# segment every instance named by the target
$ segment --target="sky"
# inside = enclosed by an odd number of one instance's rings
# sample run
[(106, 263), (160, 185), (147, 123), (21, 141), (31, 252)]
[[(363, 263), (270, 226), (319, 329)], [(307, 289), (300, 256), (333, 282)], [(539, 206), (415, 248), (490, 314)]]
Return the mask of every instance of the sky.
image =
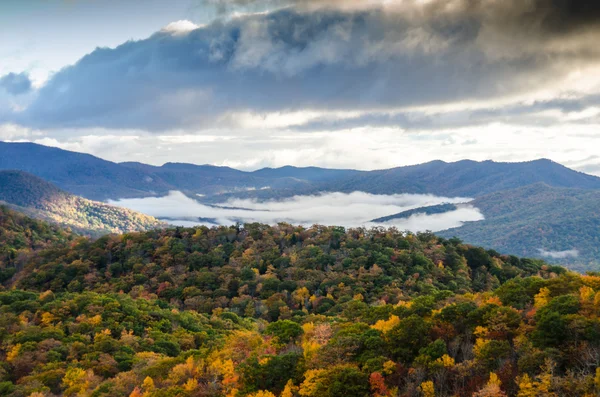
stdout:
[(247, 170), (287, 165), (366, 169), (380, 169), (435, 160), (455, 161), (462, 159), (508, 161), (523, 161), (546, 157), (581, 171), (600, 175), (600, 50), (596, 43), (600, 33), (600, 3), (580, 0), (226, 0), (102, 0), (2, 0), (0, 10), (0, 141), (28, 141), (89, 153), (114, 161), (138, 161), (158, 165), (171, 161), (223, 165)]

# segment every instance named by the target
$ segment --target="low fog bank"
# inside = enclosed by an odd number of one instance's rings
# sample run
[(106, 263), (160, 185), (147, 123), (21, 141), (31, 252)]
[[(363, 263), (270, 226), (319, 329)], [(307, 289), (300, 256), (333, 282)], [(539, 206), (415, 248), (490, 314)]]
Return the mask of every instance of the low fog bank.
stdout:
[(349, 227), (394, 226), (401, 230), (409, 230), (414, 232), (428, 230), (437, 231), (461, 226), (465, 221), (479, 221), (485, 218), (477, 208), (470, 205), (463, 205), (455, 210), (440, 214), (416, 214), (408, 218), (396, 219), (383, 223), (374, 223), (369, 220), (416, 208), (446, 203), (465, 203), (472, 199), (457, 197), (453, 198), (412, 194), (376, 195), (362, 192), (344, 193), (338, 192), (307, 196), (296, 196), (283, 200), (260, 201), (248, 199), (231, 199), (223, 203), (211, 206), (202, 204), (178, 191), (171, 191), (168, 196), (116, 200), (109, 203), (154, 216), (174, 225), (187, 226), (204, 224), (209, 225), (230, 225), (236, 222), (258, 222), (268, 224), (283, 222), (310, 226), (314, 224), (333, 225)]
[(556, 259), (565, 259), (571, 257), (576, 259), (579, 255), (579, 251), (575, 249), (560, 251), (550, 251), (543, 249), (538, 249), (539, 252), (541, 256)]

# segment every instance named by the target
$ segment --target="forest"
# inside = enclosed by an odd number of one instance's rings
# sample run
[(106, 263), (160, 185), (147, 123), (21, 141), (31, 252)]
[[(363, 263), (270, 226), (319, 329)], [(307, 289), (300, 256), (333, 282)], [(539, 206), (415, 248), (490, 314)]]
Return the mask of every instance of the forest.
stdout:
[(600, 273), (579, 274), (538, 260), (508, 256), (427, 233), (412, 234), (391, 228), (347, 229), (339, 227), (247, 224), (228, 227), (175, 228), (89, 239), (0, 207), (0, 396), (99, 396), (357, 397), (512, 396), (596, 396), (600, 391)]

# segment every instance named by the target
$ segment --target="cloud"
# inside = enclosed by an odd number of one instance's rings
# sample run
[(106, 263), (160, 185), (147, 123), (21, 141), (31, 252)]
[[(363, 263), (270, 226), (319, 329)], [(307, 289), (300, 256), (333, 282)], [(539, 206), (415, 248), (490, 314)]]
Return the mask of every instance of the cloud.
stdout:
[(171, 22), (161, 29), (161, 32), (165, 33), (169, 33), (175, 35), (184, 35), (194, 30), (199, 28), (200, 26), (188, 20), (177, 20), (179, 21)]
[(448, 198), (429, 195), (398, 194), (394, 195), (375, 195), (363, 192), (343, 193), (330, 193), (311, 196), (296, 196), (282, 201), (270, 200), (261, 202), (247, 199), (230, 199), (216, 207), (204, 205), (178, 192), (171, 192), (168, 196), (136, 199), (124, 199), (110, 202), (111, 204), (128, 208), (161, 218), (168, 218), (171, 223), (184, 225), (206, 223), (210, 221), (218, 224), (229, 225), (237, 221), (246, 222), (258, 222), (272, 224), (279, 222), (308, 225), (317, 224), (337, 225), (350, 227), (363, 226), (394, 226), (402, 230), (421, 231), (430, 230), (434, 231), (461, 226), (462, 222), (482, 220), (483, 216), (477, 208), (470, 206), (462, 206), (458, 210), (436, 215), (417, 214), (405, 219), (399, 219), (384, 223), (373, 223), (368, 220), (415, 208), (448, 202), (459, 203), (471, 200), (467, 198)]
[(575, 249), (560, 251), (550, 251), (543, 249), (538, 249), (539, 252), (541, 256), (548, 257), (555, 259), (565, 259), (571, 257), (575, 258), (579, 256), (579, 251)]
[[(280, 3), (291, 7), (260, 14), (245, 15), (219, 21), (200, 27), (180, 21), (144, 40), (128, 42), (113, 49), (100, 47), (73, 65), (56, 73), (37, 93), (37, 97), (28, 107), (4, 118), (29, 126), (48, 128), (102, 127), (161, 131), (177, 129), (200, 129), (218, 126), (227, 128), (236, 123), (236, 114), (246, 112), (255, 113), (311, 111), (356, 111), (367, 112), (468, 101), (473, 102), (521, 95), (566, 81), (574, 69), (596, 64), (600, 58), (596, 38), (595, 8), (586, 8), (582, 2), (562, 2), (551, 0), (489, 2), (475, 0), (415, 1), (367, 2), (368, 6), (354, 7), (350, 1), (325, 2), (303, 1)], [(257, 2), (237, 1), (232, 6), (251, 6)], [(403, 123), (402, 118), (388, 122)]]
[(8, 73), (0, 78), (0, 89), (3, 89), (7, 92), (12, 95), (19, 95), (27, 93), (32, 89), (32, 83), (29, 77), (26, 73)]

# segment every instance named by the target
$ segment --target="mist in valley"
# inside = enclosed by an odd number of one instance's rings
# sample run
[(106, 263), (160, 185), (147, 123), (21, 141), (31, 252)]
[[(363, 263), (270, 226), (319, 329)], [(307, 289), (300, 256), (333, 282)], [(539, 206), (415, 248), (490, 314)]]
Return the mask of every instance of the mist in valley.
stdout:
[(233, 198), (215, 205), (206, 205), (178, 191), (172, 191), (167, 196), (116, 200), (109, 203), (154, 216), (171, 224), (181, 226), (208, 225), (229, 225), (236, 223), (258, 222), (268, 224), (283, 222), (310, 226), (314, 224), (335, 225), (349, 227), (393, 226), (399, 229), (415, 232), (428, 230), (437, 231), (460, 226), (465, 222), (484, 220), (484, 215), (475, 207), (468, 204), (459, 205), (456, 210), (430, 215), (418, 213), (407, 218), (395, 219), (386, 222), (374, 223), (372, 219), (399, 213), (407, 210), (446, 203), (467, 203), (471, 198), (455, 197), (451, 198), (431, 195), (410, 194), (376, 195), (363, 192), (343, 193), (338, 192), (304, 196), (296, 196), (283, 200), (269, 200), (263, 201)]

